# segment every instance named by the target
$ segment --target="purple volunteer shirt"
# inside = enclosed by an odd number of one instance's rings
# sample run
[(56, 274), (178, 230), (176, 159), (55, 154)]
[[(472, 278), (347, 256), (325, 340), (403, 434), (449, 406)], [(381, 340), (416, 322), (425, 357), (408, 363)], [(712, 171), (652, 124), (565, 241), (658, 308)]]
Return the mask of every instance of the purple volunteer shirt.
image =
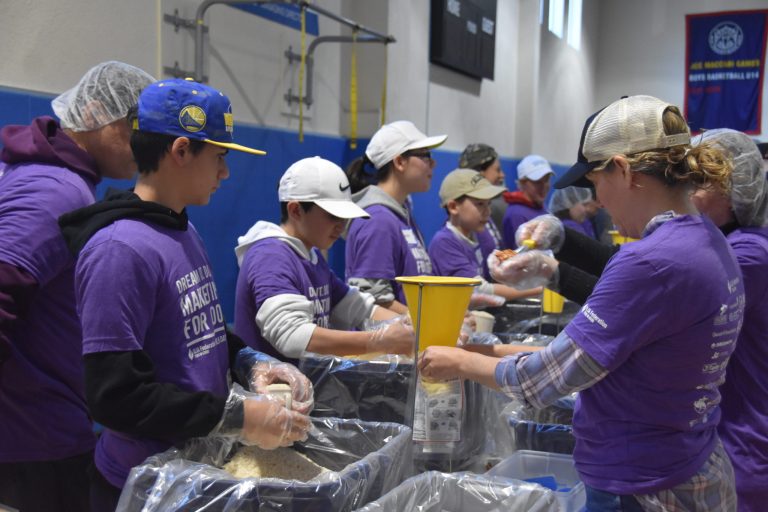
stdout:
[(435, 233), (429, 246), (429, 255), (433, 265), (434, 275), (473, 278), (483, 274), (483, 257), (481, 245), (477, 243), (470, 245), (467, 240), (462, 239), (448, 227), (446, 225)]
[[(574, 230), (580, 233), (594, 238), (594, 236), (587, 231), (582, 223), (579, 223), (571, 219), (566, 219), (562, 221), (564, 226)], [(584, 222), (589, 222), (588, 220)]]
[[(224, 319), (210, 265), (202, 240), (191, 223), (185, 232), (135, 220), (124, 219), (102, 229), (91, 238), (79, 255), (75, 279), (78, 311), (83, 329), (83, 350), (85, 354), (114, 351), (144, 351), (154, 363), (155, 378), (157, 382), (174, 384), (184, 391), (207, 391), (223, 397), (228, 395), (228, 354)], [(122, 487), (132, 467), (141, 463), (145, 458), (168, 448), (170, 444), (156, 440), (140, 438), (106, 429), (97, 443), (95, 459), (97, 468), (112, 485)]]
[(524, 223), (538, 216), (548, 214), (547, 210), (543, 207), (535, 208), (519, 203), (513, 203), (508, 206), (503, 219), (503, 225), (502, 232), (504, 245), (509, 248), (513, 248), (517, 247), (515, 240), (515, 234), (518, 227)]
[(606, 378), (580, 393), (574, 416), (574, 433), (577, 440), (573, 457), (583, 482), (598, 489), (619, 494), (646, 494), (675, 486), (691, 478), (709, 457), (717, 441), (716, 427), (720, 418), (718, 386), (722, 379), (742, 321), (744, 305), (744, 291), (740, 272), (733, 253), (719, 230), (707, 219), (697, 216), (680, 216), (663, 223), (639, 241), (625, 246), (610, 260), (597, 285), (577, 316), (566, 328), (566, 333), (587, 353), (610, 372)]
[(587, 218), (580, 224), (581, 228), (586, 235), (594, 239), (598, 239), (597, 238), (594, 227), (592, 223), (591, 219)]
[(483, 261), (482, 263), (483, 271), (482, 275), (486, 280), (491, 281), (491, 276), (487, 264), (487, 257), (495, 251), (504, 248), (502, 237), (493, 220), (489, 220), (486, 224), (484, 230), (476, 233), (476, 236), (481, 248)]
[(255, 321), (256, 314), (267, 299), (284, 294), (303, 295), (314, 304), (314, 323), (321, 327), (330, 328), (329, 319), (331, 311), (348, 293), (349, 287), (336, 276), (318, 250), (312, 249), (316, 259), (314, 263), (298, 255), (286, 242), (276, 238), (267, 238), (255, 242), (247, 251), (243, 260), (237, 281), (235, 311), (235, 331), (251, 347), (282, 360), (293, 361), (276, 350), (274, 346), (262, 336), (260, 330)]
[[(81, 331), (74, 304), (74, 261), (60, 232), (57, 220), (63, 213), (92, 204), (94, 200), (94, 181), (88, 180), (64, 167), (31, 163), (12, 165), (0, 164), (0, 261), (22, 268), (34, 277), (39, 286), (26, 316), (19, 320), (11, 337), (11, 355), (0, 367), (0, 462), (35, 461), (61, 459), (88, 452), (96, 443), (84, 395), (82, 360)], [(91, 159), (83, 151), (83, 159)]]
[(717, 429), (725, 448), (732, 460), (736, 479), (739, 511), (755, 512), (765, 510), (768, 497), (768, 313), (768, 228), (740, 228), (726, 237), (735, 254), (743, 275), (746, 300), (744, 323), (734, 352), (729, 361), (726, 380), (720, 389), (722, 396), (722, 418)]
[(370, 215), (370, 219), (355, 219), (351, 222), (347, 236), (345, 273), (347, 279), (353, 278), (386, 279), (391, 281), (396, 300), (405, 304), (405, 297), (401, 286), (393, 279), (399, 276), (432, 275), (432, 265), (420, 235), (411, 225), (384, 205), (375, 204), (364, 208)]

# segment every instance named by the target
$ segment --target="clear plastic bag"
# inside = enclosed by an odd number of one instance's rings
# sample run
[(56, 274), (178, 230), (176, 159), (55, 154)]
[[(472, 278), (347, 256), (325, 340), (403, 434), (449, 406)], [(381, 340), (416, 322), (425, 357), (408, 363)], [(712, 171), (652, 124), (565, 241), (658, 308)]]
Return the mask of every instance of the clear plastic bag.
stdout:
[(389, 491), (414, 472), (411, 462), (411, 430), (402, 425), (330, 418), (316, 419), (308, 440), (293, 446), (318, 464), (331, 470), (308, 482), (268, 478), (256, 479), (237, 479), (220, 468), (233, 454), (237, 444), (222, 438), (201, 438), (190, 441), (183, 449), (172, 449), (149, 458), (141, 465), (133, 468), (125, 485), (117, 508), (118, 512), (135, 511), (179, 511), (183, 510), (230, 511), (284, 510), (293, 512), (326, 510), (341, 511), (353, 510)]
[(382, 497), (360, 509), (359, 512), (440, 512), (451, 511), (474, 512), (554, 512), (559, 510), (555, 495), (552, 491), (538, 485), (511, 479), (468, 473), (455, 473), (449, 474), (431, 471), (412, 477)]
[(553, 405), (540, 409), (536, 409), (516, 401), (510, 402), (500, 414), (500, 425), (497, 431), (497, 445), (502, 448), (502, 454), (509, 454), (519, 450), (532, 450), (553, 453), (572, 454), (575, 446), (572, 425), (573, 415), (577, 393), (558, 399)]

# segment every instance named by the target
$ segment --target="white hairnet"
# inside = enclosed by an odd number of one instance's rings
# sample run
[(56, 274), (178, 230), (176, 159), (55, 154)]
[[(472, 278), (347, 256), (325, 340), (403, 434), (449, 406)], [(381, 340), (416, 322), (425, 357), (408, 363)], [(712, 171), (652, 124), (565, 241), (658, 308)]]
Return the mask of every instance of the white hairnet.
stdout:
[(569, 209), (579, 203), (584, 203), (592, 200), (592, 193), (590, 189), (581, 187), (570, 186), (562, 189), (556, 189), (551, 196), (549, 203), (549, 211), (553, 213)]
[(762, 226), (765, 222), (766, 210), (768, 206), (768, 186), (762, 156), (756, 144), (750, 137), (743, 133), (732, 129), (723, 128), (710, 130), (703, 133), (699, 142), (709, 142), (724, 150), (733, 160), (733, 170), (731, 180), (731, 207), (740, 226)]
[(81, 79), (76, 86), (55, 98), (51, 103), (54, 112), (59, 119), (62, 127), (78, 132), (95, 130), (125, 117), (131, 107), (137, 104), (138, 97), (142, 89), (155, 80), (151, 75), (136, 67), (118, 61), (108, 61), (91, 68)]

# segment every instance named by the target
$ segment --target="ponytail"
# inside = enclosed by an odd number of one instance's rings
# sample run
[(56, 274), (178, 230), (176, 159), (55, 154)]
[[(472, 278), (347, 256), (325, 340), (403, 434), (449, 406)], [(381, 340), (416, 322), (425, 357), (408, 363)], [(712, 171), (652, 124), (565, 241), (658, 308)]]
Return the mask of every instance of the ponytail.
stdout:
[(346, 173), (350, 183), (351, 191), (353, 194), (365, 188), (370, 185), (374, 185), (386, 179), (389, 174), (392, 165), (390, 161), (380, 169), (376, 170), (372, 163), (368, 158), (366, 154), (352, 161), (346, 169)]

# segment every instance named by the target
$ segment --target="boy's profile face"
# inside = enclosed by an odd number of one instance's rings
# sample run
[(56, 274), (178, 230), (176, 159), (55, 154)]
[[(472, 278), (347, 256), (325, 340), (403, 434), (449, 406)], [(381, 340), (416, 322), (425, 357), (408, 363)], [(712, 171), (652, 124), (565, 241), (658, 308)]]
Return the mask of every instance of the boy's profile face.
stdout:
[[(304, 244), (309, 248), (316, 247), (321, 250), (326, 250), (330, 248), (336, 240), (340, 237), (344, 230), (348, 221), (344, 219), (334, 216), (319, 206), (315, 204), (311, 207), (309, 211), (303, 211), (298, 203), (291, 201), (288, 206), (289, 214), (289, 222), (293, 223), (297, 233)], [(294, 202), (295, 207), (291, 206)]]
[(489, 219), (491, 211), (490, 204), (490, 200), (482, 200), (469, 197), (465, 197), (457, 201), (455, 200), (449, 202), (447, 206), (453, 222), (464, 230), (470, 232), (476, 232), (484, 230), (485, 226)]
[(206, 144), (199, 153), (193, 155), (189, 149), (185, 159), (185, 172), (186, 182), (182, 185), (186, 198), (186, 204), (193, 205), (207, 205), (211, 196), (220, 186), (222, 181), (229, 177), (229, 172), (225, 157), (228, 153), (228, 149), (211, 144)]

